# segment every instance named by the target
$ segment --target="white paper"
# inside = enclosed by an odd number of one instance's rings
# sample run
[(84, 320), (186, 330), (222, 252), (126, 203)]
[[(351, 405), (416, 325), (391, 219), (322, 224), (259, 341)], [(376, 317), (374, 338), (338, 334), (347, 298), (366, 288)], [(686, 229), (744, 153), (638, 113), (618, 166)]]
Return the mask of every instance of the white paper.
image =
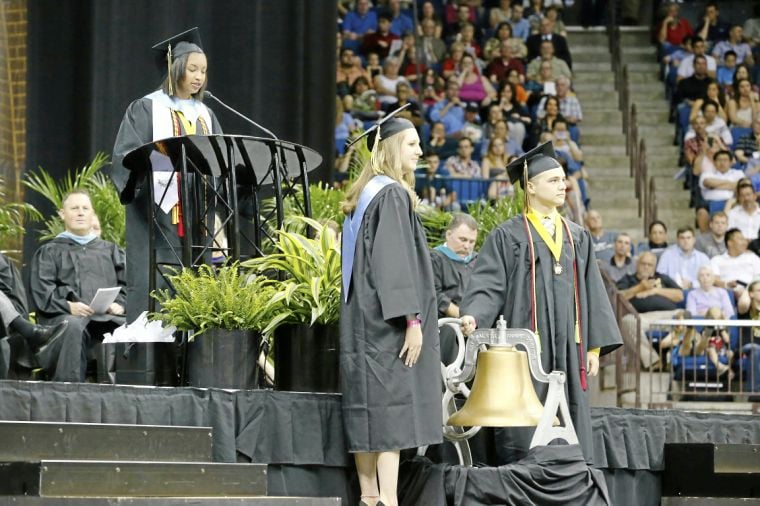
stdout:
[(179, 201), (179, 195), (176, 174), (173, 170), (170, 158), (156, 151), (152, 151), (150, 157), (152, 167), (154, 200), (167, 215), (171, 210)]
[(555, 82), (551, 81), (546, 81), (545, 83), (544, 81), (543, 92), (546, 95), (552, 95), (552, 96), (556, 95), (556, 86)]
[(122, 287), (114, 287), (110, 288), (99, 288), (89, 305), (95, 314), (105, 314), (110, 306), (116, 299)]
[(174, 336), (173, 335), (176, 330), (175, 326), (164, 328), (160, 321), (148, 321), (147, 316), (147, 311), (144, 311), (132, 324), (125, 324), (117, 328), (111, 333), (104, 334), (103, 343), (143, 342), (174, 342)]

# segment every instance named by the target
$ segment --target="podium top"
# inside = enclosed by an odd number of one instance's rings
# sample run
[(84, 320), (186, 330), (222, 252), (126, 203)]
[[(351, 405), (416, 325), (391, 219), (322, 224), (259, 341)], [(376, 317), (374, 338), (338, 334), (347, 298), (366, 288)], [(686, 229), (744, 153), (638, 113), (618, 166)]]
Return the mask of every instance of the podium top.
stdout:
[(123, 165), (129, 170), (143, 172), (152, 170), (151, 155), (157, 152), (166, 156), (171, 160), (172, 166), (177, 167), (182, 158), (182, 147), (184, 146), (187, 158), (201, 173), (218, 177), (227, 176), (234, 166), (238, 184), (251, 184), (258, 185), (273, 183), (271, 168), (275, 151), (280, 153), (280, 163), (287, 173), (287, 177), (297, 177), (301, 175), (302, 165), (306, 173), (319, 167), (323, 159), (321, 155), (312, 149), (292, 142), (251, 136), (214, 134), (172, 137), (150, 142), (133, 150), (124, 157)]

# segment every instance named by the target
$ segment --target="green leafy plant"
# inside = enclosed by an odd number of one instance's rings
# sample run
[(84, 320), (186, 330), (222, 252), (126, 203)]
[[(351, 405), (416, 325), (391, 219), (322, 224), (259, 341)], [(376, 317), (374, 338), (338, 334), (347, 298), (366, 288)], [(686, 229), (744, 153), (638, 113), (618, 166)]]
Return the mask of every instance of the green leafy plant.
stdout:
[[(99, 152), (89, 164), (68, 174), (60, 180), (56, 179), (40, 167), (37, 172), (33, 171), (28, 174), (23, 182), (25, 186), (41, 195), (53, 205), (55, 209), (60, 209), (65, 195), (75, 189), (84, 189), (90, 194), (94, 210), (100, 220), (103, 239), (125, 247), (125, 210), (119, 199), (118, 193), (112, 181), (101, 171), (109, 162), (107, 154)], [(52, 238), (64, 231), (64, 224), (56, 212), (44, 222), (44, 228), (41, 239), (47, 240)]]
[(203, 264), (196, 270), (185, 268), (167, 276), (174, 290), (165, 289), (155, 291), (150, 295), (162, 305), (160, 311), (151, 314), (150, 318), (176, 327), (180, 330), (191, 331), (197, 336), (212, 328), (260, 330), (267, 320), (264, 315), (268, 300), (275, 296), (275, 287), (263, 276), (248, 276), (240, 267), (238, 262), (216, 268)]
[(488, 203), (483, 201), (472, 204), (468, 207), (468, 212), (475, 220), (479, 226), (477, 242), (475, 247), (476, 251), (482, 247), (483, 243), (492, 230), (508, 219), (521, 213), (523, 208), (523, 194), (521, 190), (517, 188), (513, 197), (499, 199), (492, 203)]
[(303, 217), (295, 218), (315, 230), (317, 238), (313, 239), (297, 232), (279, 231), (275, 245), (277, 252), (242, 263), (258, 274), (267, 274), (278, 279), (272, 279), (268, 286), (275, 288), (275, 294), (265, 302), (264, 314), (272, 318), (263, 330), (264, 336), (270, 336), (278, 326), (285, 324), (330, 325), (337, 323), (339, 319), (341, 284), (341, 264), (340, 253), (334, 236), (326, 227), (315, 220)]
[(27, 203), (19, 202), (7, 202), (7, 197), (4, 180), (0, 177), (0, 241), (5, 245), (24, 234), (25, 230), (24, 224), (27, 220), (34, 221), (38, 221), (42, 219), (41, 213), (33, 206)]
[(452, 213), (430, 205), (422, 204), (418, 204), (415, 210), (419, 217), (425, 231), (428, 247), (433, 248), (443, 242), (445, 232), (453, 217)]

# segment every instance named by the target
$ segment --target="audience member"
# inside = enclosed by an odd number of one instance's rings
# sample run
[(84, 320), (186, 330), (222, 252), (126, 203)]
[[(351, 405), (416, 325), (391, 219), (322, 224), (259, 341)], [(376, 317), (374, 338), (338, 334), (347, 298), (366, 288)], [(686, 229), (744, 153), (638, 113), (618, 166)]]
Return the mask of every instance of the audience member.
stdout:
[(370, 121), (379, 119), (385, 113), (378, 110), (377, 106), (378, 104), (376, 91), (370, 87), (370, 83), (366, 77), (361, 76), (356, 79), (351, 87), (351, 93), (344, 98), (343, 103), (345, 109), (349, 111), (353, 117), (363, 121)]
[[(702, 108), (706, 102), (711, 101), (716, 104), (717, 110), (717, 116), (727, 124), (728, 116), (726, 111), (727, 107), (727, 101), (725, 96), (717, 82), (713, 81), (708, 84), (706, 94), (705, 96), (697, 99), (693, 102), (691, 112), (689, 116), (690, 124), (698, 116), (703, 115)], [(687, 133), (687, 138), (693, 130), (691, 127)], [(709, 127), (707, 132), (713, 132)]]
[(437, 13), (432, 1), (428, 0), (423, 2), (420, 11), (420, 17), (418, 25), (418, 36), (424, 36), (424, 25), (429, 21), (433, 21), (434, 29), (433, 36), (438, 39), (441, 39), (443, 34), (443, 25)]
[(469, 54), (464, 54), (460, 61), (459, 68), (459, 72), (456, 78), (459, 88), (459, 98), (464, 101), (469, 102), (476, 102), (481, 106), (486, 107), (493, 101), (497, 100), (497, 93), (490, 81), (484, 76), (480, 72), (475, 64), (475, 60), (473, 56)]
[(457, 154), (448, 158), (445, 162), (445, 168), (452, 177), (463, 178), (473, 178), (488, 177), (483, 175), (481, 167), (472, 157), (474, 146), (472, 140), (466, 137), (462, 137), (458, 142), (458, 146)]
[[(45, 369), (54, 381), (84, 382), (86, 375), (88, 359), (95, 358), (95, 349), (105, 333), (109, 332), (125, 322), (126, 281), (125, 277), (126, 263), (124, 252), (115, 244), (96, 238), (91, 231), (93, 208), (88, 194), (75, 189), (65, 197), (60, 214), (66, 230), (55, 238), (39, 247), (34, 256), (31, 266), (31, 293), (39, 322), (51, 324), (68, 321), (68, 326), (55, 347), (48, 347), (37, 356), (40, 366)], [(121, 287), (117, 297), (104, 314), (96, 314), (89, 305), (99, 288)]]
[(728, 111), (729, 119), (733, 127), (750, 128), (755, 114), (760, 113), (760, 101), (758, 101), (757, 93), (752, 90), (751, 82), (747, 79), (740, 79), (734, 82), (735, 93), (728, 103)]
[(730, 26), (729, 24), (720, 19), (720, 15), (717, 2), (715, 1), (709, 1), (704, 9), (704, 16), (696, 31), (699, 36), (708, 43), (710, 47), (716, 46), (715, 44), (728, 38)]
[(736, 24), (731, 27), (727, 40), (722, 40), (716, 44), (712, 52), (713, 56), (723, 64), (725, 56), (730, 50), (736, 55), (736, 63), (739, 64), (745, 63), (751, 67), (754, 63), (751, 45), (743, 41), (743, 29), (741, 25)]
[(490, 8), (488, 24), (491, 29), (495, 29), (497, 32), (500, 25), (505, 22), (509, 22), (512, 14), (511, 0), (499, 0), (497, 5)]
[(391, 21), (390, 32), (400, 37), (404, 36), (407, 33), (414, 33), (414, 24), (411, 18), (401, 11), (401, 0), (388, 0), (388, 10)]
[[(731, 168), (733, 159), (730, 151), (724, 149), (716, 152), (713, 159), (713, 163), (715, 167), (715, 171), (701, 171), (699, 182), (703, 197), (708, 203), (713, 202), (724, 202), (731, 198), (736, 187), (736, 183), (745, 176), (741, 171)], [(729, 213), (729, 223), (731, 218)]]
[(539, 72), (544, 64), (548, 63), (551, 68), (551, 76), (555, 79), (561, 76), (567, 77), (568, 79), (572, 77), (571, 69), (565, 61), (555, 55), (554, 49), (554, 45), (550, 40), (545, 40), (540, 43), (540, 54), (533, 58), (529, 58), (529, 63), (527, 69), (527, 79), (538, 80)]
[(390, 29), (391, 25), (391, 20), (388, 14), (383, 13), (378, 16), (377, 31), (365, 35), (362, 42), (362, 53), (366, 55), (370, 52), (374, 52), (378, 54), (381, 60), (383, 60), (388, 57), (393, 42), (400, 39), (398, 35), (391, 33)]
[(726, 249), (725, 242), (725, 233), (728, 227), (728, 218), (726, 213), (722, 211), (718, 211), (711, 215), (709, 225), (709, 231), (703, 233), (698, 236), (696, 241), (695, 248), (704, 253), (710, 258), (725, 253)]
[(736, 143), (734, 153), (738, 161), (742, 164), (748, 164), (752, 159), (756, 160), (760, 160), (760, 114), (755, 114), (752, 124), (752, 131), (739, 138)]
[(462, 28), (458, 36), (458, 40), (464, 47), (465, 53), (469, 54), (478, 59), (482, 58), (482, 49), (475, 38), (475, 26), (471, 23), (465, 23)]
[(520, 58), (516, 57), (508, 41), (502, 41), (498, 49), (498, 54), (490, 62), (486, 68), (485, 75), (493, 82), (501, 82), (505, 81), (510, 70), (515, 69), (520, 75), (524, 77), (526, 72), (524, 64)]
[(360, 61), (355, 55), (354, 51), (350, 48), (342, 48), (340, 55), (340, 60), (337, 67), (336, 76), (336, 81), (338, 88), (338, 94), (343, 97), (350, 93), (350, 89), (358, 77), (364, 77), (369, 79), (369, 75), (361, 66)]
[(726, 289), (715, 286), (716, 278), (714, 273), (709, 265), (703, 265), (698, 272), (698, 278), (699, 282), (697, 286), (688, 292), (686, 299), (686, 309), (693, 315), (704, 316), (711, 307), (717, 307), (722, 309), (723, 313), (727, 318), (731, 318), (734, 314), (734, 309)]
[(525, 59), (527, 55), (527, 49), (524, 39), (513, 36), (512, 26), (508, 23), (503, 21), (498, 27), (493, 38), (489, 39), (484, 46), (483, 51), (483, 56), (486, 61), (492, 60), (496, 52), (499, 50), (501, 58), (505, 58), (507, 53), (505, 50), (506, 47), (511, 58)]
[(737, 299), (753, 279), (760, 278), (760, 258), (755, 254), (747, 250), (747, 241), (739, 229), (733, 228), (727, 231), (725, 237), (727, 252), (712, 258), (710, 264), (714, 273), (720, 279), (716, 282), (717, 286), (732, 289)]
[[(582, 121), (583, 116), (582, 112), (581, 105), (575, 93), (571, 92), (571, 84), (570, 79), (564, 76), (561, 76), (556, 79), (556, 96), (559, 101), (559, 109), (561, 114), (568, 123), (569, 126), (575, 126)], [(538, 118), (542, 118), (544, 114), (544, 106), (548, 97), (544, 96), (539, 103), (537, 114)]]
[(551, 54), (564, 61), (570, 70), (572, 67), (572, 61), (568, 45), (564, 36), (553, 33), (554, 29), (554, 24), (549, 18), (542, 18), (540, 22), (540, 33), (529, 36), (526, 42), (528, 51), (527, 60), (531, 61), (545, 54), (544, 42), (552, 42)]
[[(701, 334), (700, 340), (695, 351), (696, 355), (706, 354), (708, 358), (718, 371), (718, 378), (728, 371), (730, 379), (734, 378), (734, 374), (730, 367), (733, 356), (733, 352), (730, 348), (730, 337), (725, 327), (721, 325), (716, 326), (706, 326), (703, 330)], [(712, 307), (705, 313), (705, 318), (709, 320), (723, 320), (727, 319), (727, 315), (722, 311), (720, 307)], [(719, 360), (723, 357), (723, 361)]]
[(695, 241), (694, 230), (690, 227), (683, 227), (677, 230), (676, 244), (665, 249), (658, 261), (657, 272), (664, 274), (671, 278), (683, 289), (690, 289), (698, 285), (698, 271), (703, 266), (709, 264), (710, 260), (707, 255), (695, 249)]
[(443, 62), (447, 50), (445, 43), (437, 32), (439, 31), (439, 27), (433, 19), (423, 19), (420, 23), (422, 35), (417, 39), (417, 53), (419, 61), (426, 66), (437, 65)]
[[(703, 99), (701, 107), (701, 113), (705, 120), (705, 130), (707, 134), (711, 134), (721, 138), (725, 146), (731, 146), (734, 141), (732, 134), (725, 121), (719, 116), (718, 112), (720, 108), (719, 104), (709, 99)], [(688, 140), (696, 135), (692, 126), (686, 133), (684, 140)], [(701, 101), (699, 100), (694, 102), (694, 107)], [(711, 83), (710, 86), (715, 86), (717, 83)]]
[(757, 202), (756, 198), (756, 194), (751, 184), (740, 184), (736, 187), (737, 197), (737, 205), (728, 212), (728, 227), (733, 229), (735, 228), (740, 230), (745, 238), (750, 241), (758, 238), (758, 229), (760, 229), (760, 207)]
[(510, 19), (510, 23), (515, 37), (525, 40), (527, 40), (530, 35), (530, 24), (528, 20), (523, 17), (524, 11), (524, 6), (519, 2), (512, 6), (512, 11)]
[(636, 266), (631, 256), (632, 249), (630, 236), (626, 233), (619, 233), (615, 239), (614, 248), (614, 253), (608, 262), (600, 261), (600, 266), (612, 279), (616, 283), (625, 276), (636, 272)]
[(555, 121), (561, 120), (566, 122), (566, 120), (560, 111), (559, 99), (555, 96), (549, 96), (544, 103), (544, 107), (541, 115), (534, 124), (534, 138), (541, 134), (543, 132), (553, 132)]
[(491, 173), (496, 170), (503, 171), (506, 167), (509, 156), (506, 151), (505, 142), (501, 139), (497, 137), (489, 141), (486, 153), (481, 162), (482, 168), (482, 172), (484, 176), (490, 178), (496, 175)]
[(719, 86), (724, 87), (732, 86), (737, 63), (736, 58), (736, 53), (731, 50), (724, 52), (723, 61), (719, 63), (716, 75), (716, 79)]
[(442, 75), (447, 81), (456, 76), (461, 58), (465, 55), (465, 50), (464, 45), (460, 42), (455, 42), (450, 45), (448, 55), (444, 60), (442, 64)]
[[(456, 139), (446, 136), (445, 125), (441, 122), (436, 122), (431, 125), (430, 137), (425, 146), (426, 152), (436, 154), (442, 159), (446, 159), (456, 153), (458, 146)], [(462, 126), (464, 123), (464, 113), (462, 116)]]
[(357, 0), (355, 9), (347, 13), (343, 21), (343, 31), (342, 35), (344, 46), (357, 50), (361, 47), (364, 36), (375, 32), (378, 27), (378, 22), (376, 13), (370, 9), (370, 0)]
[(383, 72), (374, 78), (374, 88), (377, 93), (377, 99), (381, 105), (394, 103), (397, 99), (396, 89), (399, 83), (404, 83), (409, 84), (406, 78), (399, 74), (400, 64), (398, 59), (394, 57), (387, 57), (383, 65)]
[(654, 254), (657, 259), (659, 259), (661, 255), (668, 246), (667, 237), (667, 226), (662, 220), (654, 220), (649, 225), (647, 239), (646, 241), (638, 245), (636, 253), (639, 255), (644, 251), (648, 251)]
[(585, 216), (585, 228), (589, 231), (594, 247), (594, 251), (597, 259), (607, 263), (614, 254), (614, 245), (617, 233), (612, 231), (605, 231), (603, 225), (603, 220), (601, 214), (595, 210), (589, 210)]
[(434, 105), (430, 112), (430, 119), (434, 122), (439, 122), (443, 123), (446, 136), (457, 136), (464, 126), (464, 107), (459, 97), (460, 86), (455, 79), (451, 79), (447, 82), (445, 98)]
[[(510, 138), (517, 146), (523, 146), (528, 130), (533, 121), (527, 108), (517, 100), (516, 93), (516, 89), (514, 84), (507, 82), (500, 89), (498, 106), (501, 111), (503, 119), (508, 122), (509, 128)], [(510, 150), (510, 154), (516, 154), (516, 153)]]
[(665, 7), (665, 15), (658, 28), (658, 40), (663, 47), (663, 51), (667, 54), (671, 53), (674, 48), (681, 45), (685, 37), (694, 35), (693, 28), (687, 19), (679, 15), (679, 5), (675, 2), (670, 2)]
[(677, 72), (677, 80), (679, 81), (692, 76), (695, 72), (695, 59), (699, 57), (705, 58), (707, 66), (706, 75), (714, 80), (717, 70), (717, 62), (715, 58), (706, 54), (706, 45), (704, 40), (698, 36), (694, 36), (691, 40), (692, 54), (685, 57), (680, 62)]

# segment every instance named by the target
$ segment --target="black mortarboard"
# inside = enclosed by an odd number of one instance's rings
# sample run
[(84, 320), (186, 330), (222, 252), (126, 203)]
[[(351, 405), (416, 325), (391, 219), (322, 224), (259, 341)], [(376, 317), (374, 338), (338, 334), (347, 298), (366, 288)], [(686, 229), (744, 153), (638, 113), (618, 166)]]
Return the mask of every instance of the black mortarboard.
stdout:
[(412, 104), (408, 103), (391, 112), (378, 121), (358, 137), (350, 141), (347, 146), (350, 146), (367, 136), (367, 145), (370, 152), (374, 145), (378, 127), (380, 130), (380, 139), (383, 140), (397, 133), (410, 128), (415, 128), (411, 121), (403, 118), (396, 118), (395, 115), (402, 111)]
[(171, 66), (171, 60), (192, 52), (203, 53), (199, 31), (197, 27), (192, 28), (156, 44), (152, 48), (156, 53), (156, 62), (157, 66), (161, 72), (166, 72)]
[(553, 146), (550, 140), (530, 150), (530, 151), (511, 162), (507, 167), (510, 180), (513, 184), (519, 181), (523, 189), (525, 189), (525, 165), (527, 160), (527, 176), (528, 180), (546, 171), (558, 168), (562, 168), (561, 164), (556, 160)]

